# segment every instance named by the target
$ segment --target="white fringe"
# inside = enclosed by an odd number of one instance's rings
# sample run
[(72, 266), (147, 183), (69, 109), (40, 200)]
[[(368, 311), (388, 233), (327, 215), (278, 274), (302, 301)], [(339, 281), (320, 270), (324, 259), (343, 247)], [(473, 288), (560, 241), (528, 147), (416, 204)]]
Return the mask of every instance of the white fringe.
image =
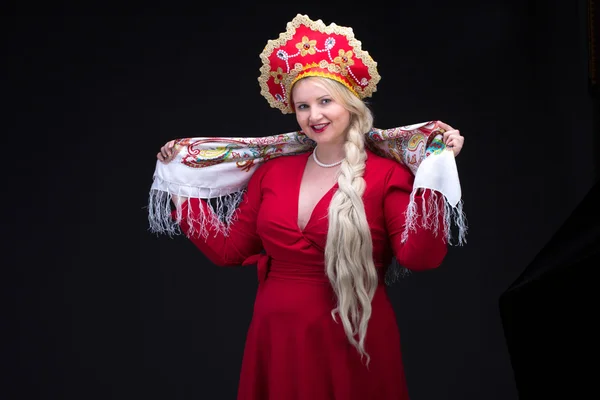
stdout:
[[(418, 214), (418, 205), (415, 199), (416, 192), (420, 188), (413, 188), (405, 215), (406, 220), (405, 225), (405, 229), (400, 240), (404, 243), (408, 240), (409, 232), (416, 232), (418, 227), (433, 231), (435, 236), (440, 232), (439, 220), (443, 219), (443, 225), (444, 241), (450, 245), (456, 245), (461, 246), (466, 244), (467, 224), (466, 216), (463, 210), (463, 200), (461, 199), (454, 208), (442, 195), (436, 191), (425, 189), (422, 190), (431, 192), (427, 199), (423, 195), (421, 206), (422, 214)], [(410, 275), (411, 271), (405, 267), (401, 266), (396, 259), (388, 269), (385, 278), (386, 284), (390, 285), (399, 279)], [(456, 238), (453, 237), (452, 230), (453, 225), (457, 230)], [(443, 210), (440, 206), (440, 195), (444, 204)]]
[[(151, 189), (149, 194), (148, 211), (149, 230), (157, 235), (164, 234), (171, 236), (183, 234), (179, 226), (184, 217), (190, 228), (187, 233), (187, 237), (202, 237), (206, 239), (212, 229), (215, 235), (222, 234), (228, 237), (230, 227), (237, 217), (237, 211), (245, 192), (244, 190), (231, 193), (225, 190), (218, 191), (212, 190), (207, 194), (206, 190), (199, 189), (197, 194), (190, 196), (190, 188), (186, 186), (185, 190), (165, 182), (160, 182), (161, 189)], [(186, 215), (184, 216), (181, 205), (174, 206), (172, 200), (174, 195), (180, 199), (188, 197), (200, 198), (206, 201), (208, 205), (208, 213), (201, 206), (198, 211), (198, 215), (194, 216), (188, 206)], [(174, 219), (172, 215), (173, 206), (176, 211)]]
[[(190, 187), (183, 189), (163, 181), (156, 184), (161, 189), (151, 188), (148, 205), (149, 230), (156, 234), (166, 234), (170, 236), (182, 234), (179, 224), (185, 216), (190, 229), (187, 233), (188, 237), (200, 237), (207, 238), (212, 228), (214, 235), (222, 234), (228, 237), (230, 227), (237, 217), (238, 208), (243, 198), (245, 190), (230, 193), (226, 189), (217, 192), (213, 190), (207, 194), (205, 189), (198, 189), (197, 193), (190, 197)], [(403, 243), (407, 241), (410, 232), (416, 232), (418, 227), (433, 231), (436, 236), (440, 231), (439, 220), (443, 220), (443, 230), (446, 244), (463, 246), (466, 242), (467, 223), (462, 200), (454, 207), (443, 198), (444, 208), (440, 207), (439, 193), (428, 189), (431, 193), (426, 200), (424, 195), (421, 205), (422, 215), (418, 211), (418, 205), (415, 199), (416, 192), (418, 188), (414, 188), (405, 214), (406, 224), (401, 239)], [(184, 217), (181, 206), (174, 206), (177, 211), (173, 219), (172, 214), (172, 200), (174, 194), (180, 198), (187, 197), (203, 198), (208, 203), (207, 212), (201, 206), (197, 216), (192, 215), (190, 207)], [(393, 263), (387, 270), (385, 278), (386, 284), (391, 285), (399, 279), (410, 275), (412, 271), (400, 265), (395, 258)], [(452, 234), (452, 225), (457, 228), (456, 242)]]

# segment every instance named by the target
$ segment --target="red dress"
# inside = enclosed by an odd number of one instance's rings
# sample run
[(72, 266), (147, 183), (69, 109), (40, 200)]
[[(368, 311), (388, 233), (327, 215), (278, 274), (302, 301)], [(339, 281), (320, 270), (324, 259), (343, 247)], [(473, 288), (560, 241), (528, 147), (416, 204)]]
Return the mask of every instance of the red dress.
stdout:
[[(418, 229), (404, 245), (400, 239), (404, 228), (404, 212), (408, 203), (414, 177), (408, 169), (394, 161), (380, 157), (369, 151), (364, 177), (367, 185), (363, 197), (368, 222), (372, 231), (374, 261), (381, 278), (372, 303), (372, 314), (367, 331), (366, 350), (371, 357), (370, 366), (366, 367), (356, 350), (348, 341), (339, 318), (335, 323), (330, 312), (336, 307), (335, 296), (324, 270), (324, 251), (328, 227), (327, 210), (337, 184), (332, 187), (317, 204), (307, 225), (303, 231), (297, 226), (298, 202), (301, 179), (310, 153), (276, 158), (266, 162), (254, 172), (229, 236), (209, 234), (207, 239), (190, 237), (191, 241), (214, 263), (220, 266), (257, 265), (259, 280), (253, 315), (247, 336), (238, 389), (238, 400), (406, 400), (408, 395), (401, 356), (399, 332), (395, 315), (383, 281), (384, 270), (396, 255), (400, 264), (412, 270), (423, 270), (440, 266), (448, 250), (442, 234), (434, 235), (429, 231)], [(207, 203), (192, 198), (184, 207), (184, 216), (189, 206), (195, 214)], [(189, 227), (182, 221), (181, 228), (187, 234)]]

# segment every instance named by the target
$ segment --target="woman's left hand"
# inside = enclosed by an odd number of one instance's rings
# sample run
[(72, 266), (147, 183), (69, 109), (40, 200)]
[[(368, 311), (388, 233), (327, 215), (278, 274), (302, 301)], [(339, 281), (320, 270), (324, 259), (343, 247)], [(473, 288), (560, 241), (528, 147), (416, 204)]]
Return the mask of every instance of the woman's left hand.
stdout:
[(464, 137), (460, 133), (460, 131), (441, 121), (439, 121), (439, 126), (446, 131), (443, 134), (443, 140), (446, 146), (452, 149), (455, 157), (458, 156), (464, 144)]

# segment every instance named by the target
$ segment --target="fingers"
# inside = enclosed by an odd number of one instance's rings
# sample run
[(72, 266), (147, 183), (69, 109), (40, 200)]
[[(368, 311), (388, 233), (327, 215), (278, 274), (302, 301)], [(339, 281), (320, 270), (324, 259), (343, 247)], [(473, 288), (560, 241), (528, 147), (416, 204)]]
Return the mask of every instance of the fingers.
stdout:
[(164, 152), (166, 155), (166, 157), (171, 157), (173, 154), (173, 149), (175, 141), (173, 140), (169, 142), (168, 142), (163, 146)]
[(164, 159), (165, 159), (169, 158), (170, 154), (168, 149), (166, 145), (162, 147), (161, 148), (161, 153)]
[(451, 126), (441, 121), (438, 121), (438, 125), (444, 130), (443, 135), (443, 141), (448, 147), (452, 147), (456, 145), (457, 145), (457, 141), (453, 139), (458, 138), (462, 138), (462, 137), (459, 130), (455, 129)]
[(461, 152), (464, 142), (464, 137), (461, 135), (459, 130), (454, 128), (448, 124), (442, 121), (438, 121), (438, 126), (444, 130), (443, 135), (443, 141), (446, 146), (453, 151), (455, 158)]
[(161, 161), (162, 162), (167, 162), (171, 161), (174, 156), (174, 152), (173, 149), (175, 144), (175, 140), (172, 140), (168, 142), (163, 146), (162, 146), (159, 153), (157, 153), (157, 159)]
[(458, 146), (462, 147), (465, 138), (459, 135), (450, 135), (445, 142), (446, 146), (450, 147), (454, 147)]
[(438, 121), (438, 126), (445, 130), (445, 131), (449, 131), (454, 130), (454, 128), (446, 123), (442, 121)]
[(453, 129), (455, 130), (449, 130), (444, 132), (443, 135), (443, 139), (444, 143), (448, 146), (452, 145), (456, 138), (462, 138), (461, 134), (460, 136), (460, 132), (461, 131)]
[(454, 154), (455, 158), (461, 152), (464, 142), (464, 137), (456, 135), (449, 137), (447, 144), (445, 145), (452, 150)]

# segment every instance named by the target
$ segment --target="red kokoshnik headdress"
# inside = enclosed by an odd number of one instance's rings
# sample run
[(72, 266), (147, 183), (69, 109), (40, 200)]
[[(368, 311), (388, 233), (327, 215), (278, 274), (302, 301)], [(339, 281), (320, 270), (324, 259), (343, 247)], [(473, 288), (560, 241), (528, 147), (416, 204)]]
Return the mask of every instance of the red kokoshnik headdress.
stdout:
[(262, 94), (272, 107), (280, 109), (284, 113), (293, 113), (294, 109), (290, 101), (291, 88), (299, 79), (310, 76), (317, 76), (329, 78), (341, 83), (361, 99), (371, 96), (376, 90), (376, 86), (381, 78), (377, 71), (377, 64), (366, 51), (362, 50), (360, 41), (355, 38), (352, 28), (339, 26), (334, 23), (327, 26), (320, 20), (312, 21), (308, 16), (299, 14), (287, 24), (287, 29), (275, 40), (269, 40), (260, 56), (263, 63), (259, 80)]

